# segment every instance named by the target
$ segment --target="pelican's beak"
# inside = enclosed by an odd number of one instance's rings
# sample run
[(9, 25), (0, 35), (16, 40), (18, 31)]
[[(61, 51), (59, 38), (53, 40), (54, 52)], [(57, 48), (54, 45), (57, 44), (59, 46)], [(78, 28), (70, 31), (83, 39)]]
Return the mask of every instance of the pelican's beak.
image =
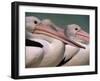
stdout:
[(36, 26), (35, 30), (32, 32), (38, 34), (43, 34), (51, 37), (59, 40), (66, 44), (71, 44), (69, 45), (75, 46), (81, 48), (85, 48), (85, 47), (71, 40), (65, 36), (63, 31), (55, 30), (51, 27), (46, 25), (41, 24), (37, 26)]
[(89, 42), (89, 34), (86, 32), (82, 30), (81, 30), (76, 33), (76, 34), (78, 38), (82, 40), (87, 42), (88, 44)]

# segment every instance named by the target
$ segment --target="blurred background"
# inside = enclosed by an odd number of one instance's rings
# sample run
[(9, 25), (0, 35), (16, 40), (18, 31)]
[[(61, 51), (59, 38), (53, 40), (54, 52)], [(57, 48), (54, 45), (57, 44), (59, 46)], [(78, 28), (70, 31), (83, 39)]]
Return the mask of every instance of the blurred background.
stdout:
[(64, 29), (65, 25), (72, 24), (76, 24), (80, 25), (82, 29), (83, 29), (87, 32), (89, 33), (89, 15), (79, 15), (65, 14), (59, 14), (45, 13), (36, 13), (30, 12), (26, 12), (26, 14), (24, 15), (29, 16), (33, 16), (37, 17), (42, 20), (43, 19), (49, 19), (54, 23), (60, 27), (63, 27)]

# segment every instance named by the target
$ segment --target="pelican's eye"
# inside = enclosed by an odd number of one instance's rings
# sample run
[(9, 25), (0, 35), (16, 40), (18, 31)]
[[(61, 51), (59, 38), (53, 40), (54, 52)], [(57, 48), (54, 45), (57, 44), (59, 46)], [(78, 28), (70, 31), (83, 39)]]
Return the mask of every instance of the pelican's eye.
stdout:
[(36, 24), (39, 22), (35, 21), (33, 22)]
[(78, 30), (78, 28), (75, 28), (75, 30)]

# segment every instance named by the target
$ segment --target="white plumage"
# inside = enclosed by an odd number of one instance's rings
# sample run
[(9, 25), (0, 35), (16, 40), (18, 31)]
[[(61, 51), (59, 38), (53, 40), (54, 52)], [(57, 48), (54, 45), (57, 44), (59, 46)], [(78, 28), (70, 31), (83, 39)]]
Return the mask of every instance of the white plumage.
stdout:
[[(25, 61), (26, 67), (37, 67), (41, 61), (43, 57), (44, 53), (43, 54), (43, 49), (39, 47), (28, 46), (24, 47), (26, 48), (26, 56)], [(40, 24), (40, 20), (36, 17), (32, 16), (29, 16), (25, 18), (26, 22), (25, 20), (26, 25), (25, 29), (26, 27), (26, 39), (33, 41), (34, 41), (35, 38), (34, 37), (32, 33), (36, 26), (36, 25)]]
[[(66, 34), (70, 39), (75, 41), (85, 47), (85, 49), (71, 46), (70, 45), (66, 45), (65, 52), (64, 54), (65, 60), (70, 60), (65, 64), (62, 66), (68, 66), (83, 65), (88, 65), (89, 63), (89, 50), (90, 52), (89, 47), (89, 43), (88, 45), (89, 41), (89, 34), (83, 31), (80, 27), (81, 26), (79, 26), (75, 24), (70, 24), (72, 25), (68, 25), (66, 31), (65, 32)], [(78, 35), (81, 35), (81, 38), (80, 36)], [(83, 39), (82, 37), (83, 36)]]

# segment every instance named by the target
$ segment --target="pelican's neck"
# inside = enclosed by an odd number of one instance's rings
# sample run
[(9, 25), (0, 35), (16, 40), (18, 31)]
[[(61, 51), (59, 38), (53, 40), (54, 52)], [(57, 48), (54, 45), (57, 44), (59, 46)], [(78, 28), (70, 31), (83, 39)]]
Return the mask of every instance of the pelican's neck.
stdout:
[(71, 58), (75, 55), (76, 55), (76, 54), (80, 49), (80, 48), (69, 45), (66, 45), (65, 48), (64, 56), (65, 60), (69, 60)]
[(61, 41), (48, 36), (40, 34), (33, 34), (33, 39), (39, 42), (45, 46), (43, 47), (48, 46), (49, 46), (48, 52), (50, 49), (55, 50), (56, 48), (56, 52), (58, 48), (59, 50), (65, 47), (63, 42), (61, 42)]
[(54, 39), (54, 38), (41, 34), (32, 34), (32, 37), (36, 39), (40, 39), (48, 42), (49, 43), (51, 43)]
[(38, 66), (53, 66), (58, 65), (58, 64), (62, 59), (64, 54), (65, 48), (65, 47), (64, 43), (59, 40), (55, 39), (45, 35), (37, 34), (33, 34), (34, 39), (33, 37), (33, 39), (36, 41), (40, 42), (43, 46), (44, 52), (44, 56), (43, 60), (42, 60), (40, 65)]

